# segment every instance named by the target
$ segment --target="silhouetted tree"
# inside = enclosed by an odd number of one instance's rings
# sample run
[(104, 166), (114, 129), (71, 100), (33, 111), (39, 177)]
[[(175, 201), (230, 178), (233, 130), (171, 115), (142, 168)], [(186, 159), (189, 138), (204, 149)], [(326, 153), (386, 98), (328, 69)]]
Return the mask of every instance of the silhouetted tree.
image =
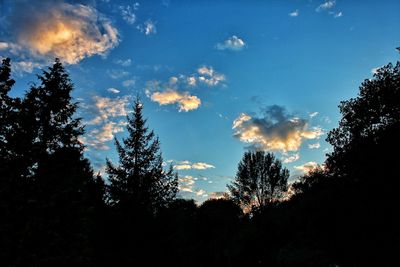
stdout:
[(119, 156), (119, 165), (112, 164), (111, 161), (107, 160), (107, 170), (110, 182), (109, 190), (111, 202), (126, 211), (137, 212), (139, 210), (154, 214), (169, 203), (176, 197), (178, 182), (177, 174), (173, 172), (172, 167), (166, 172), (163, 168), (163, 161), (160, 150), (160, 143), (153, 131), (150, 131), (146, 125), (146, 121), (142, 116), (142, 111), (143, 105), (137, 97), (133, 107), (133, 114), (127, 117), (128, 121), (127, 129), (129, 133), (128, 137), (123, 139), (123, 145), (115, 138), (115, 142)]
[(102, 203), (103, 182), (94, 176), (88, 160), (83, 157), (83, 146), (78, 140), (83, 133), (83, 128), (80, 124), (80, 119), (74, 117), (78, 105), (72, 101), (71, 93), (73, 85), (60, 61), (56, 59), (54, 64), (38, 76), (41, 85), (31, 87), (22, 102), (18, 121), (19, 125), (16, 134), (26, 139), (27, 143), (21, 140), (25, 147), (22, 158), (28, 162), (26, 175), (29, 182), (29, 190), (23, 197), (28, 200), (24, 216), (23, 234), (19, 242), (22, 251), (16, 261), (23, 265), (30, 264), (39, 266), (56, 265), (77, 265), (82, 264), (89, 265), (92, 260), (93, 249), (90, 243), (94, 221), (94, 212)]
[(249, 208), (253, 206), (264, 207), (273, 201), (278, 200), (287, 189), (287, 181), (289, 177), (289, 171), (285, 168), (283, 168), (281, 162), (271, 153), (266, 153), (263, 151), (250, 151), (244, 153), (243, 157), (238, 166), (238, 170), (234, 181), (228, 187), (234, 201), (244, 208)]
[(366, 79), (361, 85), (358, 97), (342, 102), (339, 107), (342, 117), (337, 128), (328, 133), (327, 141), (333, 146), (333, 152), (328, 155), (327, 166), (329, 170), (339, 176), (345, 176), (360, 171), (366, 170), (370, 167), (375, 166), (377, 162), (384, 162), (389, 163), (391, 158), (385, 151), (395, 151), (399, 146), (399, 142), (397, 137), (400, 133), (400, 61), (394, 67), (391, 63), (379, 69), (372, 79)]

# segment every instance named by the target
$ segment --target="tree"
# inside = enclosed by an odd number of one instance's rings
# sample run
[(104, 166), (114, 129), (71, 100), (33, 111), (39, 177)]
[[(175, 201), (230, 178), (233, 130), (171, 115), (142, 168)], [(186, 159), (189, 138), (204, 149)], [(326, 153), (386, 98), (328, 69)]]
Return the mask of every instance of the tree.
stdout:
[[(379, 163), (381, 167), (390, 165), (394, 158), (387, 153), (387, 151), (397, 151), (400, 145), (398, 137), (400, 133), (400, 61), (394, 67), (391, 63), (379, 69), (372, 79), (367, 79), (361, 84), (359, 93), (357, 97), (346, 101), (342, 101), (339, 106), (342, 117), (337, 128), (329, 132), (327, 140), (333, 147), (333, 152), (329, 155), (326, 163), (329, 170), (337, 176), (342, 176), (351, 175), (362, 176), (360, 172), (369, 173), (368, 169), (374, 168)], [(381, 171), (388, 168), (375, 168), (376, 171)]]
[(178, 182), (177, 174), (173, 172), (172, 167), (166, 172), (163, 168), (163, 161), (160, 149), (160, 143), (153, 131), (149, 131), (146, 122), (142, 115), (143, 106), (138, 97), (133, 106), (133, 114), (127, 117), (128, 121), (127, 129), (129, 136), (120, 143), (116, 138), (115, 141), (116, 146), (119, 156), (119, 165), (114, 165), (111, 161), (107, 159), (107, 172), (109, 176), (110, 183), (109, 190), (111, 202), (122, 209), (134, 211), (134, 207), (143, 212), (154, 214), (169, 203), (176, 197)]
[(32, 86), (22, 101), (18, 118), (18, 128), (15, 132), (23, 146), (16, 146), (21, 152), (21, 158), (25, 160), (26, 174), (25, 180), (29, 181), (29, 190), (22, 196), (27, 200), (22, 214), (21, 237), (18, 241), (21, 252), (13, 261), (40, 266), (47, 265), (89, 265), (92, 260), (92, 247), (89, 240), (93, 237), (94, 214), (103, 202), (103, 184), (99, 177), (95, 178), (88, 160), (83, 157), (83, 146), (78, 140), (84, 131), (79, 118), (74, 117), (78, 105), (72, 101), (71, 93), (73, 89), (73, 85), (60, 61), (56, 59), (53, 65), (38, 76), (41, 84)]
[(228, 187), (232, 196), (234, 201), (243, 207), (247, 209), (253, 206), (263, 207), (276, 200), (282, 197), (287, 188), (287, 181), (289, 177), (289, 171), (285, 168), (283, 168), (281, 162), (271, 153), (266, 153), (263, 151), (258, 151), (254, 152), (250, 151), (244, 153), (243, 157), (238, 166), (238, 169), (235, 180)]

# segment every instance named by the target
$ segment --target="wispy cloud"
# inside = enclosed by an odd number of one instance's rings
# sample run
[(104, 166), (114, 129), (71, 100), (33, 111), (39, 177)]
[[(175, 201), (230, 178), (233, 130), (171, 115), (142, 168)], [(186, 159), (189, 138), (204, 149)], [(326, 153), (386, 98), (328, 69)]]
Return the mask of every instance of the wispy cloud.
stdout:
[(115, 88), (108, 88), (107, 91), (111, 93), (117, 94), (120, 93), (120, 90), (119, 90)]
[(209, 66), (201, 66), (203, 67), (199, 67), (197, 71), (199, 75), (198, 80), (203, 83), (204, 83), (209, 86), (215, 86), (222, 82), (223, 81), (227, 80), (226, 79), (225, 75), (222, 74), (215, 71), (213, 67)]
[(309, 114), (310, 118), (312, 118), (316, 117), (319, 113), (320, 112), (313, 112)]
[(129, 72), (122, 69), (110, 69), (112, 70), (107, 70), (107, 73), (110, 78), (115, 79), (120, 79), (130, 75), (130, 73)]
[(296, 9), (296, 10), (289, 13), (288, 15), (291, 17), (296, 17), (300, 15), (298, 14), (300, 14), (298, 9)]
[(89, 106), (89, 112), (95, 115), (93, 119), (87, 122), (87, 124), (92, 125), (97, 125), (107, 121), (109, 119), (116, 117), (126, 116), (128, 112), (127, 107), (129, 100), (129, 96), (125, 96), (116, 98), (110, 98), (106, 97), (94, 96), (93, 98), (94, 104)]
[(156, 102), (160, 105), (164, 105), (177, 104), (179, 109), (179, 111), (184, 111), (186, 112), (197, 109), (201, 106), (201, 101), (197, 96), (191, 95), (187, 92), (178, 92), (177, 90), (171, 89), (167, 89), (166, 91), (162, 92), (158, 92), (150, 93), (150, 96), (149, 96), (152, 101)]
[(131, 87), (135, 85), (136, 83), (136, 79), (127, 79), (129, 80), (124, 80), (122, 83), (123, 86), (126, 87)]
[(138, 9), (139, 5), (139, 3), (135, 3), (132, 5), (123, 5), (119, 6), (119, 9), (121, 13), (121, 15), (124, 21), (131, 25), (133, 25), (136, 21), (136, 16), (134, 12), (135, 11)]
[(230, 37), (222, 43), (218, 43), (215, 47), (219, 50), (227, 50), (238, 51), (242, 50), (245, 46), (245, 42), (240, 38), (235, 35), (234, 35)]
[(178, 161), (174, 162), (174, 169), (179, 170), (188, 170), (192, 169), (199, 170), (203, 170), (212, 168), (216, 168), (215, 167), (214, 165), (202, 162), (199, 162), (193, 163), (189, 161), (185, 160), (186, 161)]
[(316, 9), (317, 12), (320, 12), (321, 11), (330, 9), (335, 6), (336, 2), (335, 0), (328, 0), (330, 1), (326, 1), (319, 5)]
[(194, 177), (189, 175), (185, 175), (187, 176), (182, 176), (178, 178), (179, 186), (178, 184), (178, 189), (181, 191), (188, 192), (192, 193), (194, 190), (195, 180), (197, 180), (198, 179)]
[(339, 12), (333, 14), (334, 18), (339, 18), (343, 16), (343, 14), (340, 10)]
[(323, 130), (319, 127), (310, 127), (307, 120), (298, 118), (292, 115), (286, 113), (286, 111), (282, 106), (274, 105), (266, 108), (264, 111), (263, 117), (256, 117), (243, 113), (233, 122), (234, 137), (246, 143), (249, 143), (251, 149), (273, 150), (282, 152), (293, 151), (297, 151), (301, 145), (304, 139), (314, 139), (318, 138), (323, 134)]
[(156, 24), (157, 23), (149, 19), (142, 24), (137, 26), (137, 29), (146, 35), (149, 35), (157, 33)]
[(115, 63), (123, 67), (126, 67), (131, 66), (132, 62), (133, 61), (129, 58), (124, 60), (122, 59), (116, 60)]
[(26, 1), (16, 2), (16, 6), (10, 16), (10, 25), (14, 26), (8, 39), (8, 49), (16, 54), (28, 54), (31, 60), (48, 59), (56, 57), (69, 64), (75, 64), (87, 57), (95, 55), (104, 55), (111, 49), (118, 45), (119, 42), (118, 31), (106, 17), (97, 11), (94, 7), (86, 5), (65, 3), (64, 1), (52, 1), (46, 0), (39, 3), (34, 3)]
[(319, 165), (315, 162), (311, 161), (309, 162), (302, 164), (304, 165), (295, 166), (294, 168), (304, 174), (308, 173), (313, 170), (315, 170)]
[(309, 149), (316, 149), (320, 148), (320, 144), (318, 141), (317, 143), (311, 144), (308, 145)]
[(300, 160), (300, 155), (297, 153), (289, 155), (288, 154), (284, 154), (282, 158), (283, 163), (291, 163), (297, 161), (299, 158)]

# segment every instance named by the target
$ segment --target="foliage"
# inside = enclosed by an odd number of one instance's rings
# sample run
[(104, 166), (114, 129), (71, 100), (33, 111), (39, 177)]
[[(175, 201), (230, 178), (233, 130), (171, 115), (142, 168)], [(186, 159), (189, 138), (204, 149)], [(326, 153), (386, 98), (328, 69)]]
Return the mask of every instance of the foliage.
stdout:
[(128, 116), (128, 123), (127, 128), (129, 136), (123, 140), (123, 145), (115, 138), (115, 142), (119, 156), (119, 165), (115, 166), (111, 161), (107, 160), (107, 170), (110, 182), (109, 190), (112, 203), (123, 209), (129, 210), (135, 208), (153, 214), (165, 207), (176, 197), (178, 182), (177, 174), (173, 172), (172, 167), (166, 172), (163, 168), (163, 162), (160, 150), (160, 143), (153, 131), (150, 131), (146, 125), (146, 121), (142, 116), (143, 105), (137, 97), (134, 104), (134, 108), (132, 116)]
[(233, 200), (244, 208), (249, 208), (253, 206), (263, 207), (274, 201), (279, 200), (287, 189), (287, 181), (289, 177), (289, 171), (283, 167), (280, 161), (271, 153), (266, 153), (263, 151), (258, 151), (254, 152), (251, 151), (245, 152), (241, 161), (238, 166), (238, 169), (235, 180), (228, 188), (232, 194)]

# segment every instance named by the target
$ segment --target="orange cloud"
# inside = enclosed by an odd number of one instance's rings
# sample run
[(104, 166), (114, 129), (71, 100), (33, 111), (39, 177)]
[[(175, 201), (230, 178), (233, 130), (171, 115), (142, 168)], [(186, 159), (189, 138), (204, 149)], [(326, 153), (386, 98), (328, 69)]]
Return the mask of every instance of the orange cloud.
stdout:
[(190, 93), (186, 92), (181, 93), (177, 91), (172, 89), (169, 89), (163, 92), (155, 92), (151, 94), (150, 99), (155, 102), (159, 103), (161, 105), (177, 104), (179, 108), (179, 111), (183, 111), (187, 112), (188, 111), (198, 109), (201, 104), (201, 100), (196, 96), (189, 95), (189, 94)]
[(71, 4), (58, 1), (44, 1), (37, 5), (31, 4), (21, 5), (19, 13), (13, 16), (22, 18), (14, 23), (16, 33), (14, 37), (15, 45), (20, 47), (19, 52), (29, 51), (32, 56), (37, 58), (39, 57), (50, 58), (58, 57), (63, 61), (70, 64), (75, 64), (86, 57), (97, 55), (104, 55), (111, 49), (118, 45), (119, 41), (117, 29), (113, 27), (110, 21), (108, 20), (93, 7), (80, 4)]

